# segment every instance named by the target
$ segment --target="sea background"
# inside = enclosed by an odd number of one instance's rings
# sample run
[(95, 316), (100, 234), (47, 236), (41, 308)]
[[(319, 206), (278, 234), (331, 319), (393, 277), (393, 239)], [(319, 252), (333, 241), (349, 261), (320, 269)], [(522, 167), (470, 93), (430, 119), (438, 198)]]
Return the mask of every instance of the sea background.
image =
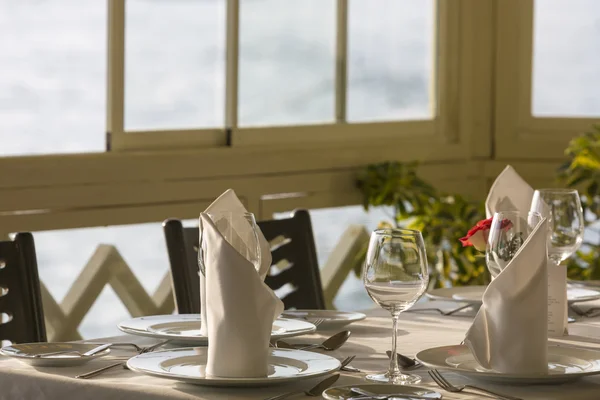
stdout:
[[(0, 0), (0, 156), (11, 156), (58, 153), (102, 152), (105, 148), (107, 6), (104, 0)], [(126, 0), (126, 50), (125, 124), (127, 130), (223, 127), (224, 122), (225, 52), (225, 0)], [(241, 0), (240, 23), (239, 100), (239, 126), (286, 125), (332, 122), (334, 118), (335, 46), (335, 0)], [(434, 41), (435, 2), (431, 0), (349, 0), (348, 120), (352, 122), (432, 118), (431, 107), (435, 48)], [(600, 2), (593, 0), (537, 0), (536, 7), (532, 113), (538, 116), (600, 116)], [(60, 302), (99, 243), (114, 244), (148, 292), (153, 292), (168, 269), (168, 261), (160, 222), (149, 224), (35, 232), (40, 276), (55, 298)], [(319, 262), (322, 267), (348, 224), (361, 224), (371, 231), (381, 219), (388, 219), (391, 210), (364, 211), (360, 206), (311, 211)], [(79, 328), (84, 338), (117, 334), (115, 325), (129, 315), (110, 287), (106, 287)], [(340, 309), (353, 310), (374, 307), (356, 276), (350, 274), (334, 303)]]

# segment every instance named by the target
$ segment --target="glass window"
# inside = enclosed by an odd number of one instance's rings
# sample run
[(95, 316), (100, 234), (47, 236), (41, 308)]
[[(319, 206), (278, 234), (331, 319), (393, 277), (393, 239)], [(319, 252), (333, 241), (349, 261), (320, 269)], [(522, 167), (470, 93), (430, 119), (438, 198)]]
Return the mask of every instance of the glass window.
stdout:
[(225, 98), (225, 0), (204, 1), (200, 0), (126, 0), (125, 99), (125, 130), (153, 130), (162, 129), (222, 127), (224, 122)]
[(335, 70), (336, 0), (240, 0), (239, 92), (239, 125), (282, 125), (333, 122), (335, 102)]
[[(384, 207), (373, 208), (369, 212), (365, 212), (362, 206), (348, 206), (344, 207), (328, 208), (310, 210), (311, 219), (319, 265), (322, 269), (348, 226), (352, 224), (359, 225), (364, 225), (368, 233), (375, 229), (380, 221), (392, 221), (393, 209)], [(361, 278), (351, 272), (346, 279), (334, 300), (334, 305), (337, 309), (351, 311), (362, 310), (375, 307), (365, 290)], [(289, 212), (276, 213), (274, 218), (285, 218), (289, 217)]]
[(532, 111), (535, 116), (565, 116), (569, 117), (596, 116), (600, 115), (600, 3), (596, 0), (544, 0), (535, 2)]
[(349, 0), (348, 29), (348, 71), (347, 116), (349, 121), (356, 122), (390, 120), (432, 119), (432, 97), (434, 58), (435, 9), (433, 0), (377, 0)]
[(0, 75), (0, 156), (15, 155), (101, 151), (105, 150), (106, 112), (106, 67), (107, 7), (104, 1), (61, 0), (57, 1), (0, 1), (0, 64), (2, 69)]

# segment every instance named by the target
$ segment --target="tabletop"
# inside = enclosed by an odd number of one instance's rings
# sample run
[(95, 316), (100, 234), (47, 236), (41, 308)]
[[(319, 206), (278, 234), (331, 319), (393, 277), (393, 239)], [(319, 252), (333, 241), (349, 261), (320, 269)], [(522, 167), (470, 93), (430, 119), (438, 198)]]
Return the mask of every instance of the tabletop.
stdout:
[[(0, 399), (107, 399), (111, 400), (141, 398), (146, 400), (161, 399), (263, 399), (297, 389), (308, 389), (323, 378), (318, 378), (297, 383), (258, 388), (222, 388), (198, 386), (140, 374), (121, 368), (112, 370), (94, 378), (85, 380), (75, 379), (75, 375), (87, 372), (115, 362), (105, 359), (97, 359), (83, 366), (62, 368), (34, 367), (6, 357), (0, 357)], [(360, 369), (362, 373), (343, 372), (335, 386), (360, 383), (367, 383), (364, 378), (366, 373), (386, 370), (389, 364), (385, 351), (391, 348), (391, 319), (389, 313), (379, 309), (367, 311), (367, 318), (348, 327), (353, 332), (347, 343), (338, 350), (327, 353), (341, 360), (350, 355), (357, 355), (351, 365)], [(400, 318), (398, 336), (398, 352), (411, 357), (422, 350), (436, 346), (460, 344), (472, 320), (472, 313), (467, 310), (454, 316), (444, 316), (422, 312), (403, 313)], [(600, 399), (600, 376), (587, 377), (574, 382), (558, 385), (509, 386), (472, 381), (452, 373), (444, 373), (445, 377), (453, 384), (476, 383), (489, 389), (531, 400), (540, 399)], [(569, 325), (570, 334), (558, 340), (563, 344), (600, 350), (600, 317), (594, 318), (581, 318), (576, 322)], [(426, 369), (422, 368), (410, 372), (422, 376), (423, 380), (418, 386), (427, 387), (441, 392), (445, 399), (480, 399), (485, 397), (476, 393), (448, 393), (437, 387), (427, 375)], [(125, 342), (147, 345), (157, 342), (153, 339), (127, 335), (117, 337), (89, 340), (89, 342)], [(318, 342), (334, 332), (319, 332), (315, 334), (287, 340), (292, 343)], [(112, 349), (113, 356), (134, 355), (128, 351)], [(294, 398), (305, 398), (301, 395)]]

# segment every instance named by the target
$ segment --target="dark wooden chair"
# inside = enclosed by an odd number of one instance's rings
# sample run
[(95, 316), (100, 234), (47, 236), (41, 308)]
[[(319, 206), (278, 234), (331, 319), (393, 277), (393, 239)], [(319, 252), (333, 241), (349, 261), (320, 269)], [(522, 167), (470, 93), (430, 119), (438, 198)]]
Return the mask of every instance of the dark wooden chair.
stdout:
[(6, 340), (16, 343), (46, 342), (46, 333), (34, 241), (31, 233), (18, 233), (13, 241), (0, 241), (0, 340)]
[[(265, 237), (272, 244), (271, 251), (274, 265), (283, 265), (282, 269), (275, 274), (269, 274), (265, 280), (266, 284), (275, 291), (287, 284), (292, 284), (293, 290), (282, 297), (286, 309), (292, 308), (301, 309), (325, 309), (324, 300), (310, 217), (307, 210), (298, 210), (293, 212), (290, 218), (257, 222)], [(200, 313), (200, 300), (197, 256), (199, 236), (198, 227), (184, 228), (179, 219), (168, 219), (163, 224), (169, 256), (176, 305), (179, 313)], [(271, 267), (271, 272), (279, 269)]]

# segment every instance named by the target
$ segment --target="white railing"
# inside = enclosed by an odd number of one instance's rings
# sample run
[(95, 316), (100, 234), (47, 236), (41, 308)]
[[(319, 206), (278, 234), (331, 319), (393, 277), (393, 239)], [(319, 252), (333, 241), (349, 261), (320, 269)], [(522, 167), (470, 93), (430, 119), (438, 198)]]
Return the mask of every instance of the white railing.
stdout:
[[(82, 338), (78, 331), (78, 327), (106, 285), (110, 285), (132, 317), (173, 313), (174, 303), (170, 274), (165, 274), (157, 290), (152, 295), (148, 294), (118, 251), (113, 245), (100, 244), (59, 305), (42, 282), (41, 287), (42, 297), (49, 341), (61, 341), (78, 340)], [(368, 234), (363, 226), (351, 225), (346, 230), (321, 270), (321, 275), (327, 308), (333, 308), (333, 301), (345, 279), (358, 262), (356, 256), (368, 239)]]

